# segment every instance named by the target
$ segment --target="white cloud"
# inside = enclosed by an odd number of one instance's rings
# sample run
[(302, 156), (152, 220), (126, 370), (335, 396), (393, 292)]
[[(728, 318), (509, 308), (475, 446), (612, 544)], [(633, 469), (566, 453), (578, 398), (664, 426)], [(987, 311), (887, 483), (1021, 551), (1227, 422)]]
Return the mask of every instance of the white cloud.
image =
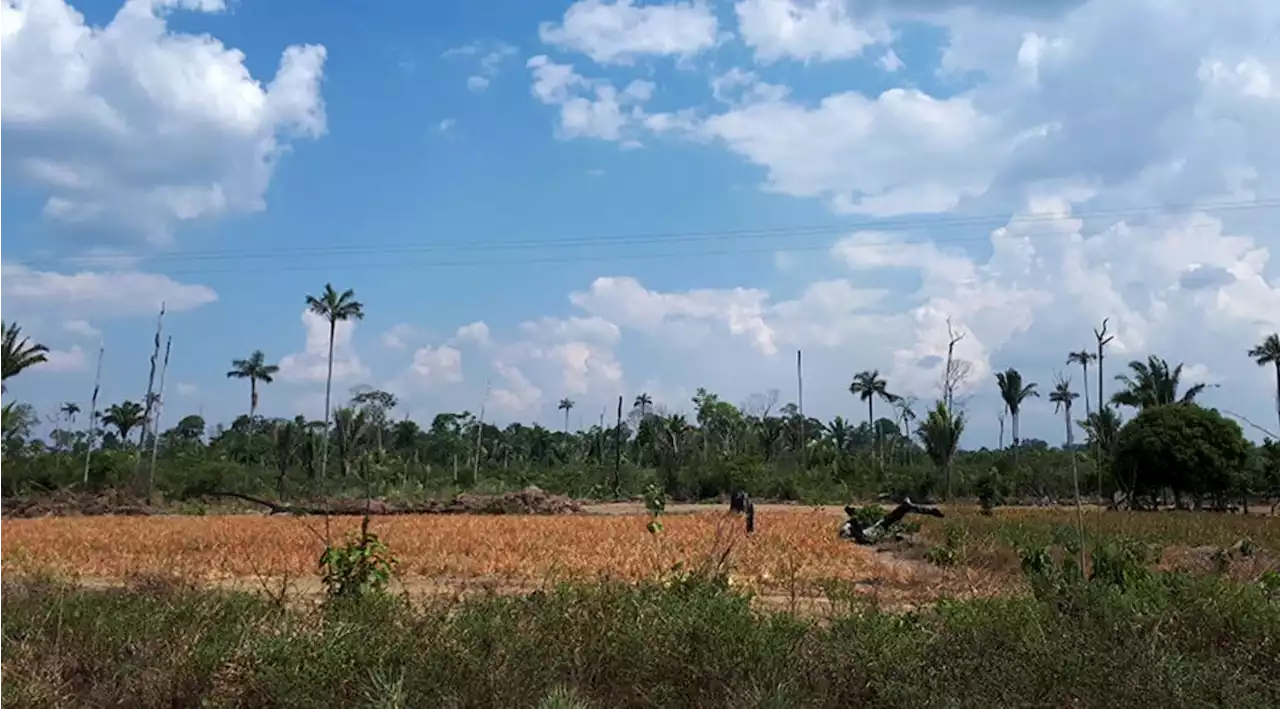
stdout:
[[(323, 383), (327, 377), (330, 324), (325, 318), (305, 308), (300, 317), (306, 331), (306, 344), (304, 352), (288, 354), (280, 360), (280, 378), (285, 381)], [(355, 320), (337, 321), (334, 333), (333, 378), (334, 383), (347, 382), (367, 378), (371, 371), (362, 363), (354, 348), (352, 340), (356, 325)]]
[(170, 239), (170, 229), (179, 222), (262, 210), (274, 164), (285, 154), (289, 137), (318, 137), (326, 131), (320, 88), (326, 52), (321, 45), (293, 45), (284, 49), (275, 77), (264, 86), (248, 74), (244, 54), (209, 35), (171, 32), (163, 16), (174, 8), (208, 13), (225, 9), (220, 0), (127, 1), (106, 27), (89, 27), (81, 14), (59, 0), (6, 1), (3, 7), (2, 79), (5, 89), (2, 118), (7, 159), (15, 175), (48, 194), (44, 215), (62, 222), (100, 229), (110, 224), (160, 243)]
[(18, 310), (44, 312), (52, 311), (78, 316), (94, 315), (103, 317), (155, 314), (163, 303), (169, 313), (187, 311), (217, 301), (217, 293), (205, 286), (180, 283), (160, 274), (131, 271), (96, 272), (84, 271), (72, 274), (34, 270), (21, 264), (6, 262), (0, 266), (4, 281), (4, 295), (7, 308), (16, 306)]
[(518, 53), (518, 49), (514, 46), (500, 41), (479, 41), (449, 49), (442, 55), (447, 59), (466, 59), (474, 64), (476, 73), (468, 76), (466, 83), (468, 89), (477, 93), (485, 92), (498, 75), (504, 62)]
[(82, 348), (78, 345), (74, 345), (66, 351), (52, 348), (46, 353), (46, 362), (37, 365), (32, 371), (55, 372), (59, 373), (84, 371), (87, 367), (87, 358)]
[(542, 103), (559, 107), (559, 122), (556, 135), (563, 139), (586, 137), (622, 142), (624, 146), (639, 143), (632, 136), (645, 119), (643, 106), (652, 96), (655, 86), (652, 82), (636, 79), (619, 92), (609, 81), (587, 79), (575, 71), (572, 65), (554, 63), (545, 55), (538, 55), (528, 60), (527, 65), (535, 77), (531, 92)]
[(457, 120), (450, 118), (444, 118), (437, 125), (438, 132), (443, 133), (447, 133), (453, 130), (457, 124)]
[(199, 388), (194, 384), (179, 381), (181, 382), (176, 382), (175, 389), (178, 395), (185, 397), (193, 397), (199, 393)]
[(94, 339), (100, 339), (102, 335), (101, 331), (85, 320), (70, 320), (63, 323), (63, 329), (67, 331), (85, 338)]
[(420, 336), (418, 329), (411, 325), (406, 323), (399, 323), (381, 334), (380, 338), (383, 345), (392, 349), (404, 349), (408, 347), (408, 341), (412, 339), (416, 339)]
[(805, 62), (847, 59), (860, 55), (867, 46), (888, 41), (888, 27), (878, 20), (864, 22), (853, 19), (844, 0), (741, 0), (734, 5), (743, 41), (754, 50), (758, 62), (769, 63), (785, 57)]
[(901, 59), (892, 49), (887, 49), (883, 55), (876, 61), (877, 65), (885, 71), (891, 73), (897, 72), (905, 66), (904, 62)]
[(638, 56), (649, 55), (689, 57), (716, 45), (718, 24), (715, 14), (702, 1), (643, 4), (637, 4), (630, 0), (617, 0), (611, 3), (598, 0), (579, 0), (566, 10), (561, 23), (543, 23), (538, 30), (543, 42), (583, 53), (600, 64), (632, 64)]
[(409, 368), (409, 375), (414, 384), (428, 386), (443, 383), (457, 383), (463, 381), (462, 356), (460, 350), (448, 345), (442, 345), (438, 347), (426, 346), (415, 351), (412, 363)]
[(489, 345), (490, 341), (490, 328), (484, 321), (477, 321), (458, 328), (455, 334), (454, 339), (457, 343), (478, 345), (483, 347)]

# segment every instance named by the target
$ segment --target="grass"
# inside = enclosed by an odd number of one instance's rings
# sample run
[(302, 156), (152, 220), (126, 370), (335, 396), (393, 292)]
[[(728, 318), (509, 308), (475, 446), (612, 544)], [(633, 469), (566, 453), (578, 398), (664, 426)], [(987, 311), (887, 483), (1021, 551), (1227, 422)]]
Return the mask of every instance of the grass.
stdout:
[[(296, 604), (269, 576), (314, 580), (321, 543), (310, 521), (256, 517), (150, 518), (65, 518), (4, 521), (3, 700), (16, 706), (397, 707), (991, 707), (1263, 707), (1280, 703), (1280, 573), (1280, 521), (1202, 513), (1089, 513), (1085, 551), (1106, 571), (1086, 582), (1068, 567), (1077, 535), (1073, 510), (997, 510), (992, 518), (958, 506), (943, 520), (924, 519), (918, 543), (886, 554), (835, 539), (836, 515), (805, 509), (769, 512), (756, 535), (745, 538), (740, 520), (719, 513), (664, 516), (664, 532), (650, 536), (643, 517), (431, 517), (378, 519), (373, 527), (400, 560), (396, 595)], [(416, 583), (485, 578), (529, 582), (525, 595), (508, 595), (493, 587), (476, 595), (410, 593)], [(257, 577), (265, 594), (212, 588), (213, 577)], [(821, 611), (799, 613), (798, 596), (825, 598)], [(903, 597), (933, 601), (910, 612), (890, 612)], [(85, 584), (87, 577), (124, 579), (108, 589)], [(335, 539), (359, 524), (343, 518), (335, 523)], [(1149, 569), (1140, 557), (1147, 546), (1159, 552)], [(759, 593), (791, 601), (761, 606)]]
[(759, 613), (721, 578), (696, 576), (674, 583), (564, 585), (526, 597), (487, 596), (451, 603), (420, 604), (392, 596), (307, 608), (275, 604), (261, 596), (155, 583), (116, 590), (89, 590), (45, 579), (5, 580), (3, 609), (4, 701), (15, 706), (442, 707), (994, 707), (1266, 707), (1280, 702), (1280, 603), (1257, 584), (1239, 584), (1225, 577), (1165, 574), (1132, 588), (1077, 583), (1050, 596), (945, 602), (925, 611), (902, 615), (851, 601), (823, 625), (785, 613)]

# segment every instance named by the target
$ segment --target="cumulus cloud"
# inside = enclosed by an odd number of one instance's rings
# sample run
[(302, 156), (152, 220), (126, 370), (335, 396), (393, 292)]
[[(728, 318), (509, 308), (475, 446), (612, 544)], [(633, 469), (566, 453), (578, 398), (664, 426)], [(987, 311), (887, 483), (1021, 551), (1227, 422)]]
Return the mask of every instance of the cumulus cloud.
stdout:
[(188, 311), (217, 301), (217, 294), (207, 286), (180, 283), (164, 275), (137, 271), (121, 271), (65, 273), (35, 270), (19, 263), (4, 262), (0, 267), (3, 276), (6, 307), (28, 311), (64, 313), (81, 317), (91, 315), (106, 317), (155, 314), (163, 304), (168, 312)]
[(794, 0), (741, 0), (734, 5), (743, 41), (754, 50), (757, 61), (769, 63), (782, 58), (792, 58), (800, 61), (849, 59), (858, 56), (866, 47), (887, 41), (889, 37), (888, 27), (878, 18), (865, 21), (855, 19), (844, 0), (811, 0), (805, 3)]
[(484, 321), (477, 321), (457, 328), (454, 338), (455, 342), (463, 344), (471, 344), (483, 347), (490, 343), (490, 328)]
[(211, 13), (226, 9), (221, 0), (128, 0), (105, 27), (90, 26), (81, 14), (61, 0), (6, 0), (2, 8), (2, 78), (6, 94), (0, 114), (4, 131), (5, 177), (24, 181), (47, 195), (43, 214), (58, 222), (101, 230), (109, 226), (159, 242), (167, 242), (176, 223), (230, 214), (261, 211), (274, 164), (283, 156), (292, 137), (318, 137), (325, 132), (325, 111), (319, 91), (327, 51), (319, 45), (291, 45), (283, 49), (275, 76), (264, 85), (248, 73), (243, 53), (206, 34), (172, 32), (164, 17), (175, 9)]
[(528, 60), (527, 65), (534, 77), (532, 93), (541, 103), (558, 106), (560, 119), (556, 134), (559, 138), (570, 139), (587, 137), (622, 143), (625, 148), (639, 146), (639, 141), (633, 137), (637, 128), (647, 119), (642, 106), (652, 97), (655, 85), (651, 82), (637, 78), (620, 91), (608, 81), (587, 78), (577, 73), (572, 65), (555, 63), (545, 55), (538, 55)]
[[(323, 383), (326, 379), (328, 368), (329, 334), (329, 321), (305, 308), (300, 317), (306, 332), (305, 351), (284, 356), (279, 363), (281, 379), (285, 381), (315, 383)], [(333, 379), (334, 383), (349, 382), (366, 378), (370, 375), (370, 371), (362, 362), (355, 350), (352, 340), (357, 323), (352, 320), (338, 321), (334, 332), (333, 355)]]
[(79, 372), (87, 369), (87, 358), (82, 348), (78, 345), (74, 345), (68, 349), (64, 350), (51, 348), (46, 354), (46, 362), (34, 366), (33, 371), (53, 372), (57, 373), (74, 372)]
[(612, 3), (599, 0), (579, 0), (566, 10), (561, 23), (542, 23), (538, 33), (543, 42), (583, 53), (600, 64), (632, 64), (638, 57), (647, 55), (688, 57), (714, 46), (717, 40), (718, 21), (714, 13), (703, 1), (639, 4), (629, 0), (616, 0)]
[(448, 345), (442, 345), (438, 347), (426, 346), (416, 350), (409, 371), (413, 383), (428, 386), (441, 383), (457, 383), (463, 381), (462, 362), (462, 355), (460, 351)]

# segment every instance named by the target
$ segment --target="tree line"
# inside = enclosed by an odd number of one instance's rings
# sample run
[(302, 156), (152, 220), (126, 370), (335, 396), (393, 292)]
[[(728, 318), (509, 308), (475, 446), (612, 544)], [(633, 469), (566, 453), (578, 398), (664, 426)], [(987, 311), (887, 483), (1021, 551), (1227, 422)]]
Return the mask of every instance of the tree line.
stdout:
[[(855, 422), (838, 415), (827, 422), (804, 414), (773, 389), (736, 406), (702, 387), (692, 396), (693, 415), (670, 411), (642, 391), (620, 406), (615, 419), (570, 431), (569, 415), (577, 403), (567, 396), (557, 403), (565, 421), (561, 431), (516, 422), (500, 428), (467, 411), (436, 413), (427, 428), (396, 413), (399, 401), (389, 392), (359, 386), (334, 408), (332, 385), (333, 346), (337, 323), (364, 318), (364, 306), (350, 289), (339, 291), (327, 283), (319, 295), (306, 295), (307, 307), (330, 324), (324, 419), (260, 417), (260, 396), (279, 370), (260, 349), (232, 362), (226, 377), (248, 382), (249, 405), (230, 425), (209, 427), (201, 416), (188, 414), (167, 430), (155, 431), (161, 393), (110, 404), (89, 417), (79, 402), (65, 402), (51, 418), (54, 426), (46, 440), (31, 435), (39, 421), (31, 405), (10, 401), (3, 406), (4, 495), (72, 486), (157, 488), (170, 496), (193, 497), (220, 488), (273, 493), (279, 497), (338, 494), (351, 490), (389, 494), (537, 484), (550, 490), (584, 496), (627, 495), (655, 482), (675, 498), (698, 499), (746, 488), (756, 497), (834, 501), (875, 494), (952, 497), (965, 494), (995, 504), (1008, 497), (1043, 499), (1085, 494), (1101, 498), (1164, 495), (1221, 498), (1280, 494), (1280, 447), (1272, 439), (1253, 447), (1235, 423), (1196, 405), (1207, 384), (1182, 382), (1183, 368), (1155, 355), (1128, 362), (1108, 397), (1105, 386), (1107, 320), (1094, 333), (1094, 346), (1066, 354), (1064, 365), (1081, 369), (1084, 384), (1076, 392), (1068, 375), (1057, 371), (1046, 398), (1063, 417), (1064, 438), (1057, 446), (1021, 437), (1020, 418), (1030, 400), (1041, 397), (1041, 386), (1012, 367), (994, 374), (1001, 402), (998, 449), (962, 450), (960, 445), (970, 415), (957, 393), (966, 389), (972, 366), (953, 355), (963, 333), (951, 336), (937, 400), (924, 409), (916, 398), (897, 395), (877, 369), (854, 373), (847, 391), (866, 408), (866, 419)], [(46, 361), (48, 348), (23, 336), (19, 324), (3, 324), (3, 380)], [(1181, 441), (1185, 450), (1160, 450), (1161, 435), (1139, 436), (1148, 421), (1193, 428), (1209, 419), (1200, 439)], [(1269, 335), (1247, 353), (1255, 363), (1276, 369), (1277, 417), (1280, 421), (1280, 335)], [(1156, 410), (1171, 406), (1190, 411), (1191, 423)], [(1073, 417), (1082, 391), (1085, 417)], [(1205, 460), (1216, 460), (1218, 469), (1207, 470)], [(155, 462), (142, 465), (147, 450)]]

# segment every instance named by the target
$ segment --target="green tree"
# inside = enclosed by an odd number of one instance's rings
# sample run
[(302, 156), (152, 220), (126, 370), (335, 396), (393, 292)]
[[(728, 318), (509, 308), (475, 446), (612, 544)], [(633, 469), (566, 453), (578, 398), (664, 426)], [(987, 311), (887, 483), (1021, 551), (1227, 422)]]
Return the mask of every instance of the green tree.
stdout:
[(948, 498), (953, 494), (952, 476), (952, 463), (959, 446), (959, 442), (965, 428), (965, 419), (963, 415), (949, 410), (944, 401), (939, 401), (919, 425), (916, 432), (927, 454), (938, 470), (944, 476)]
[(106, 408), (101, 416), (101, 422), (105, 425), (114, 427), (118, 432), (122, 443), (128, 443), (129, 435), (134, 429), (143, 426), (145, 413), (144, 407), (140, 404), (131, 400), (126, 400), (118, 404), (114, 404)]
[(1145, 363), (1137, 360), (1128, 363), (1129, 373), (1117, 375), (1115, 379), (1124, 387), (1112, 395), (1112, 404), (1143, 410), (1154, 407), (1177, 403), (1194, 403), (1198, 396), (1206, 390), (1207, 384), (1199, 383), (1191, 386), (1179, 396), (1183, 366), (1181, 362), (1172, 370), (1166, 360), (1151, 354)]
[(1015, 468), (1019, 460), (1019, 450), (1021, 446), (1020, 429), (1020, 415), (1022, 406), (1026, 399), (1039, 396), (1036, 383), (1024, 383), (1022, 376), (1019, 371), (1013, 368), (1008, 368), (1003, 372), (999, 372), (995, 375), (997, 380), (1001, 398), (1010, 416)]
[[(1249, 355), (1258, 366), (1274, 366), (1276, 382), (1275, 403), (1278, 423), (1280, 423), (1280, 334), (1274, 333), (1267, 336), (1260, 344), (1249, 350)], [(1276, 436), (1280, 437), (1280, 428), (1277, 427)]]
[(329, 324), (328, 354), (325, 399), (324, 433), (326, 444), (322, 447), (321, 460), (321, 479), (326, 478), (329, 447), (327, 443), (329, 434), (334, 348), (337, 323), (352, 320), (360, 320), (364, 318), (363, 304), (355, 300), (354, 290), (348, 288), (340, 293), (334, 289), (331, 283), (327, 283), (319, 297), (306, 295), (306, 303), (311, 312), (325, 319)]
[(1190, 403), (1174, 403), (1145, 408), (1119, 431), (1112, 460), (1113, 475), (1127, 490), (1133, 499), (1143, 495), (1155, 496), (1161, 488), (1169, 488), (1178, 496), (1185, 493), (1221, 496), (1226, 494), (1249, 462), (1250, 446), (1237, 423), (1212, 410)]
[(0, 391), (7, 391), (7, 386), (2, 383), (19, 374), (28, 368), (47, 361), (48, 348), (43, 344), (31, 342), (29, 338), (21, 335), (21, 327), (16, 323), (4, 323), (0, 320), (0, 328), (3, 332), (2, 373), (0, 377)]
[(882, 436), (876, 431), (874, 413), (874, 399), (879, 398), (891, 405), (899, 400), (898, 396), (888, 391), (887, 381), (879, 376), (878, 370), (870, 370), (856, 373), (849, 387), (849, 392), (868, 404), (868, 425), (871, 429), (878, 455), (882, 464)]
[(229, 378), (250, 380), (251, 396), (251, 405), (249, 416), (254, 418), (259, 402), (259, 396), (257, 386), (257, 382), (272, 383), (274, 375), (279, 371), (279, 366), (265, 363), (265, 354), (260, 350), (256, 350), (246, 359), (233, 360), (231, 370), (225, 374)]

